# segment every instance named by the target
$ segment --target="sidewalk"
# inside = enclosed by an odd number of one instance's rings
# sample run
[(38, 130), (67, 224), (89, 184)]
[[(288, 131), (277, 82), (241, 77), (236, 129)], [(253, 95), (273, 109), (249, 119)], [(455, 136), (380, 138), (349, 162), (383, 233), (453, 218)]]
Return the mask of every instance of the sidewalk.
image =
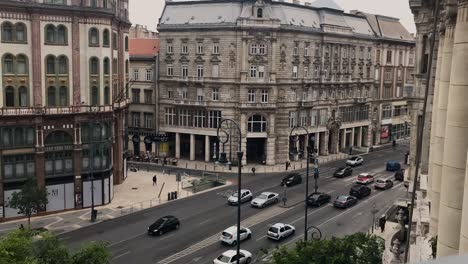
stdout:
[[(90, 208), (79, 210), (68, 211), (51, 215), (35, 217), (31, 218), (31, 228), (45, 228), (57, 234), (69, 232), (84, 227), (128, 214), (160, 205), (168, 202), (168, 192), (178, 191), (178, 199), (195, 195), (190, 190), (191, 183), (197, 177), (183, 176), (181, 181), (178, 187), (175, 174), (164, 174), (160, 172), (149, 172), (140, 170), (136, 172), (128, 171), (128, 176), (124, 183), (114, 187), (114, 197), (111, 203), (107, 205), (94, 207), (98, 210), (97, 220), (93, 223), (90, 222)], [(21, 219), (0, 223), (0, 236), (18, 228), (22, 224), (27, 227), (27, 219)], [(153, 186), (152, 178), (155, 174), (157, 177), (157, 184)], [(228, 181), (226, 185), (232, 184)]]

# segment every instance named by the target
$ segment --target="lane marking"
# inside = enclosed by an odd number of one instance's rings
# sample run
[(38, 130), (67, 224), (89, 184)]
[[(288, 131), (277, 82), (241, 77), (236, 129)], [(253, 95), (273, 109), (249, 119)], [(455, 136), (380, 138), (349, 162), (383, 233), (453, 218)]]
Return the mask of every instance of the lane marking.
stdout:
[(117, 259), (121, 257), (130, 253), (132, 252), (130, 251), (128, 251), (115, 257), (113, 257), (113, 259)]
[(147, 232), (142, 233), (138, 234), (126, 239), (121, 240), (117, 242), (110, 244), (109, 243), (109, 247), (111, 247), (122, 243), (128, 241), (137, 237), (140, 236), (147, 234)]
[(173, 236), (176, 234), (174, 232), (173, 234), (165, 236), (159, 239), (159, 240), (163, 240)]
[(211, 221), (213, 219), (208, 219), (206, 220), (201, 222), (197, 225), (202, 225)]

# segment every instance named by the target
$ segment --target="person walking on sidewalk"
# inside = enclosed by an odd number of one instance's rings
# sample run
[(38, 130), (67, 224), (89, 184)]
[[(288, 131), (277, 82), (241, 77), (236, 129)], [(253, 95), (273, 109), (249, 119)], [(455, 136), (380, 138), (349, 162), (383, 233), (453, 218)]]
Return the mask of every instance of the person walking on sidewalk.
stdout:
[(349, 149), (349, 155), (352, 155), (353, 149), (352, 145)]
[(394, 149), (396, 148), (396, 140), (393, 140), (392, 143), (393, 150)]
[(157, 185), (157, 177), (155, 174), (152, 179), (153, 181), (153, 186)]
[(253, 175), (255, 175), (256, 169), (255, 167), (252, 167), (251, 172), (252, 170)]
[(379, 221), (379, 225), (381, 229), (381, 233), (383, 233), (385, 231), (386, 219), (384, 216), (380, 218)]

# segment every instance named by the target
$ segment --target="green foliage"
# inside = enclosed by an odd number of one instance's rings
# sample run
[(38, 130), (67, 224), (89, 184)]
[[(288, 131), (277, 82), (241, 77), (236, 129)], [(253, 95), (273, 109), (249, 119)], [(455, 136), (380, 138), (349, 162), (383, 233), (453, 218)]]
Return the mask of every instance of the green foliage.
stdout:
[(283, 247), (273, 254), (273, 264), (369, 264), (382, 263), (382, 256), (384, 248), (384, 241), (376, 236), (363, 233), (358, 233), (342, 238), (334, 238), (317, 241), (298, 242), (295, 248), (291, 250)]
[(76, 254), (71, 254), (68, 250), (53, 234), (46, 232), (38, 234), (28, 230), (19, 230), (8, 234), (0, 239), (0, 263), (23, 264), (104, 264), (110, 263), (111, 255), (108, 250), (106, 244), (100, 243), (93, 243), (83, 246)]
[(32, 178), (28, 178), (24, 185), (23, 185), (20, 192), (14, 192), (8, 206), (19, 210), (19, 214), (25, 214), (28, 218), (28, 225), (30, 225), (30, 218), (32, 214), (36, 213), (41, 210), (45, 209), (46, 204), (48, 203), (47, 192), (44, 187), (38, 188), (36, 180)]

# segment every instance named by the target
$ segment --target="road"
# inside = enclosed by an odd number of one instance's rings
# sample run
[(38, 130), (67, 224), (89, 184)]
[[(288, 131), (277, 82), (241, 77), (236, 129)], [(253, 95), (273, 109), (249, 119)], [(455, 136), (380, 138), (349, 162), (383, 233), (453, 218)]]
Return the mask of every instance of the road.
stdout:
[[(234, 185), (174, 202), (62, 235), (61, 238), (70, 248), (75, 249), (84, 242), (95, 241), (109, 241), (114, 263), (155, 263), (164, 264), (209, 263), (222, 252), (231, 248), (219, 243), (219, 235), (225, 228), (236, 224), (237, 207), (227, 205), (225, 195), (226, 191), (232, 191), (238, 187)], [(249, 203), (242, 204), (242, 225), (250, 227), (253, 232), (252, 239), (241, 243), (241, 248), (255, 253), (264, 248), (271, 248), (277, 245), (291, 243), (303, 237), (304, 225), (304, 207), (303, 202), (305, 183), (287, 189), (289, 207), (273, 205), (264, 209), (251, 208)], [(343, 210), (333, 208), (330, 204), (317, 208), (309, 208), (308, 225), (318, 226), (325, 237), (349, 234), (359, 231), (366, 231), (370, 228), (372, 219), (370, 211), (374, 203), (379, 211), (376, 215), (381, 215), (397, 198), (407, 195), (401, 183), (395, 183), (394, 188), (386, 191), (372, 191), (371, 196), (359, 201), (357, 205), (349, 209)], [(406, 149), (402, 147), (394, 151), (390, 149), (377, 152), (364, 156), (365, 164), (354, 169), (353, 176), (342, 179), (333, 178), (332, 173), (337, 166), (343, 165), (345, 161), (338, 161), (321, 166), (321, 176), (318, 182), (319, 191), (329, 193), (334, 197), (341, 194), (347, 194), (357, 174), (364, 172), (372, 172), (377, 178), (394, 176), (385, 170), (385, 161), (391, 159), (402, 161)], [(283, 188), (278, 184), (284, 175), (259, 175), (243, 177), (243, 188), (249, 189), (256, 195), (263, 191), (271, 191), (283, 194)], [(147, 226), (163, 215), (174, 215), (181, 220), (181, 228), (160, 237), (151, 237), (146, 234)], [(265, 236), (268, 225), (277, 222), (289, 223), (296, 227), (296, 235), (279, 243), (270, 241)], [(309, 186), (312, 193), (314, 182), (312, 176)]]

